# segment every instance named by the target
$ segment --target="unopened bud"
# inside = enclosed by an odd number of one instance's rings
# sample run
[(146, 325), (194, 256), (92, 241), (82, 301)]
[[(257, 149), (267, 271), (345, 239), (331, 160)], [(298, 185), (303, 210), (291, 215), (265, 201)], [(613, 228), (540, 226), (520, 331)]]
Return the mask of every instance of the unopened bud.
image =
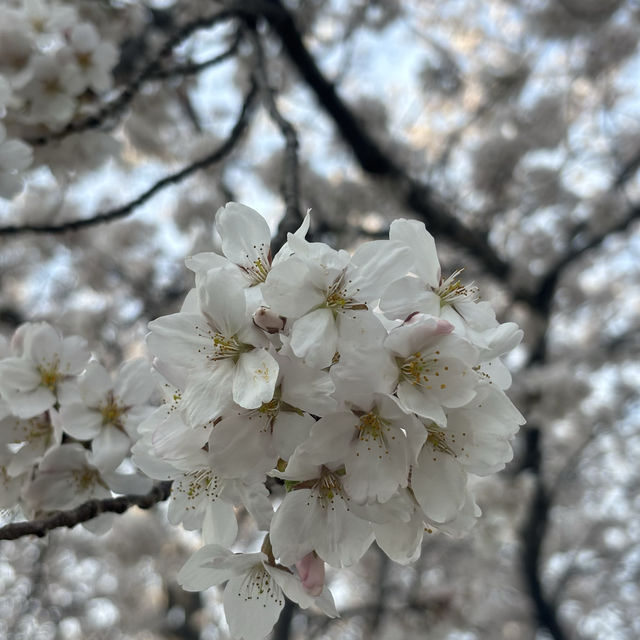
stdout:
[(325, 564), (323, 560), (317, 556), (315, 552), (310, 552), (295, 564), (303, 587), (308, 594), (314, 597), (319, 596), (324, 588), (325, 574)]
[(253, 315), (253, 321), (256, 326), (270, 334), (274, 334), (283, 330), (286, 323), (286, 318), (275, 313), (268, 308), (264, 307), (260, 307)]

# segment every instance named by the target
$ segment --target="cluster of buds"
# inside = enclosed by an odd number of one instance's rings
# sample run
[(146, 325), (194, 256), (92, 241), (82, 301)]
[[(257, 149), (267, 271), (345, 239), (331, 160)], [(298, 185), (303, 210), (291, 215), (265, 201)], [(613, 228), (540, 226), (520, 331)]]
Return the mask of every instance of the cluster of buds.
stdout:
[[(468, 532), (480, 512), (468, 487), (468, 474), (485, 475), (501, 470), (512, 457), (510, 441), (524, 420), (504, 393), (512, 381), (501, 357), (519, 344), (523, 334), (514, 323), (499, 324), (489, 303), (478, 300), (476, 288), (462, 285), (458, 272), (445, 279), (441, 274), (434, 241), (421, 222), (401, 219), (392, 223), (388, 239), (364, 243), (351, 254), (306, 240), (309, 216), (274, 257), (270, 252), (270, 231), (262, 216), (246, 206), (230, 203), (215, 216), (223, 254), (203, 253), (188, 258), (186, 264), (195, 274), (195, 284), (178, 313), (151, 321), (148, 341), (167, 401), (140, 425), (140, 440), (133, 446), (134, 461), (149, 477), (173, 481), (168, 519), (189, 529), (202, 529), (205, 545), (190, 558), (178, 576), (185, 589), (200, 590), (227, 582), (223, 604), (232, 636), (249, 640), (266, 636), (278, 618), (285, 595), (304, 607), (315, 605), (329, 615), (336, 615), (333, 599), (324, 582), (325, 563), (338, 568), (356, 563), (374, 541), (392, 560), (409, 564), (419, 556), (424, 532), (436, 529), (455, 536)], [(232, 553), (238, 532), (235, 510), (243, 506), (265, 537), (260, 553)]]

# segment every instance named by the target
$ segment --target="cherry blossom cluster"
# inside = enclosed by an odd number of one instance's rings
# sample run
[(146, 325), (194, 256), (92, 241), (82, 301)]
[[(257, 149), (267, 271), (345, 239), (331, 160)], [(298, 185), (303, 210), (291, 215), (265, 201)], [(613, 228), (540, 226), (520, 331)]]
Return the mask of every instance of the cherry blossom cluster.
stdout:
[[(70, 509), (90, 499), (111, 497), (112, 493), (144, 494), (152, 487), (150, 479), (120, 468), (137, 436), (137, 426), (154, 408), (148, 403), (155, 386), (150, 365), (143, 359), (132, 360), (124, 364), (113, 379), (97, 360), (91, 358), (85, 339), (75, 336), (63, 337), (51, 326), (45, 322), (25, 324), (18, 328), (9, 345), (0, 336), (0, 509), (14, 509), (17, 505), (28, 518), (38, 517), (50, 511)], [(84, 524), (93, 532), (102, 533), (110, 527), (110, 513)]]
[[(462, 284), (459, 271), (443, 279), (433, 239), (420, 221), (399, 219), (392, 223), (388, 239), (364, 243), (351, 254), (306, 240), (310, 216), (274, 257), (270, 252), (270, 230), (256, 210), (231, 202), (215, 216), (223, 253), (200, 253), (185, 260), (196, 282), (179, 312), (150, 322), (148, 344), (165, 392), (165, 403), (140, 425), (140, 439), (133, 447), (134, 461), (149, 477), (174, 481), (168, 511), (170, 521), (193, 530), (202, 528), (205, 545), (189, 559), (178, 575), (185, 590), (200, 590), (227, 582), (222, 600), (232, 636), (250, 640), (264, 637), (276, 622), (286, 595), (303, 607), (315, 605), (332, 617), (337, 613), (324, 579), (325, 563), (338, 569), (356, 563), (374, 541), (392, 560), (409, 564), (419, 556), (424, 532), (436, 529), (455, 536), (467, 533), (480, 513), (468, 486), (469, 474), (484, 476), (500, 470), (512, 457), (510, 441), (524, 420), (504, 393), (512, 381), (501, 357), (520, 343), (523, 334), (514, 323), (499, 324), (489, 303), (478, 300), (476, 288)], [(232, 553), (238, 533), (236, 509), (247, 511), (265, 538), (257, 553)]]
[(33, 149), (22, 139), (41, 135), (61, 129), (91, 105), (95, 98), (109, 90), (112, 85), (112, 69), (118, 60), (118, 50), (113, 43), (102, 38), (93, 24), (82, 20), (73, 5), (47, 0), (26, 0), (22, 2), (3, 2), (0, 6), (0, 198), (11, 198), (21, 191), (22, 185), (20, 174), (33, 163)]

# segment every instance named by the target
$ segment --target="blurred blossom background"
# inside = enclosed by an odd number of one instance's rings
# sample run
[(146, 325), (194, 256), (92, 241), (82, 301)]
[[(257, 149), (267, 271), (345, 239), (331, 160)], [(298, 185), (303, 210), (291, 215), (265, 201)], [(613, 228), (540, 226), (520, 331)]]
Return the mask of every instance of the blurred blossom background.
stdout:
[[(216, 246), (212, 223), (216, 209), (232, 199), (260, 210), (275, 232), (286, 210), (311, 208), (313, 239), (346, 250), (387, 233), (391, 219), (420, 218), (435, 237), (445, 275), (464, 266), (463, 280), (475, 283), (503, 321), (518, 322), (526, 338), (508, 361), (514, 380), (510, 395), (528, 422), (513, 442), (515, 457), (503, 472), (474, 484), (483, 515), (471, 535), (458, 541), (437, 533), (427, 537), (418, 563), (405, 567), (393, 564), (373, 546), (359, 564), (328, 577), (341, 617), (335, 620), (287, 606), (273, 640), (367, 639), (382, 640), (633, 640), (640, 637), (640, 361), (640, 50), (640, 3), (636, 0), (310, 0), (240, 3), (253, 17), (258, 40), (248, 36), (246, 22), (233, 15), (210, 26), (205, 18), (233, 3), (192, 1), (64, 0), (38, 3), (47, 11), (70, 5), (118, 48), (112, 88), (99, 97), (106, 105), (129, 91), (119, 108), (103, 113), (97, 124), (33, 144), (34, 161), (20, 195), (0, 201), (0, 333), (7, 338), (24, 321), (47, 320), (64, 332), (84, 335), (95, 353), (114, 370), (123, 359), (143, 355), (147, 322), (177, 310), (193, 280), (183, 257)], [(0, 543), (0, 637), (12, 640), (221, 640), (228, 638), (219, 589), (187, 594), (176, 584), (176, 572), (200, 542), (199, 535), (168, 525), (164, 503), (149, 511), (134, 509), (117, 518), (111, 533), (97, 537), (80, 528)], [(169, 174), (155, 194), (108, 223), (65, 231), (68, 221), (87, 219), (128, 204)], [(225, 154), (196, 171), (194, 163), (229, 142)], [(254, 79), (262, 94), (238, 120)], [(26, 224), (58, 226), (52, 233), (16, 232)], [(248, 549), (256, 546), (250, 527), (239, 534)], [(202, 16), (198, 29), (180, 31)]]

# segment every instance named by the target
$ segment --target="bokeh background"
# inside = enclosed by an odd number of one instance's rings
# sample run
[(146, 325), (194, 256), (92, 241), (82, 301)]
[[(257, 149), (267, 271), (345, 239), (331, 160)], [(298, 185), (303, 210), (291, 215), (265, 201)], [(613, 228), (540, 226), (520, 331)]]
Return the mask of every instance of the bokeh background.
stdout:
[[(310, 207), (313, 238), (347, 250), (368, 239), (384, 236), (394, 217), (420, 218), (436, 238), (445, 275), (460, 267), (505, 321), (517, 321), (525, 331), (525, 342), (508, 360), (515, 380), (510, 394), (528, 421), (514, 441), (514, 460), (497, 476), (476, 481), (475, 490), (484, 513), (470, 537), (457, 541), (440, 534), (429, 535), (417, 564), (400, 568), (372, 547), (359, 565), (328, 576), (342, 617), (335, 620), (287, 606), (273, 639), (478, 640), (633, 640), (640, 637), (640, 364), (640, 232), (640, 3), (636, 0), (290, 0), (242, 2), (81, 0), (68, 3), (120, 47), (114, 87), (96, 124), (37, 143), (24, 191), (12, 201), (0, 200), (0, 332), (7, 338), (22, 321), (48, 320), (64, 332), (85, 335), (95, 353), (113, 369), (124, 359), (143, 354), (147, 321), (176, 311), (192, 282), (183, 257), (217, 246), (212, 223), (216, 209), (232, 199), (263, 212), (278, 238)], [(47, 538), (0, 542), (0, 636), (9, 639), (223, 640), (228, 637), (218, 590), (187, 594), (176, 584), (175, 573), (199, 542), (198, 536), (168, 525), (162, 504), (148, 512), (133, 509), (119, 518), (109, 535), (96, 537), (80, 528), (53, 531)], [(121, 209), (122, 217), (76, 229), (70, 223)], [(228, 6), (243, 10), (222, 20), (207, 19)], [(136, 199), (169, 175), (148, 198)], [(249, 528), (241, 542), (253, 544)], [(27, 232), (24, 226), (55, 228)]]

